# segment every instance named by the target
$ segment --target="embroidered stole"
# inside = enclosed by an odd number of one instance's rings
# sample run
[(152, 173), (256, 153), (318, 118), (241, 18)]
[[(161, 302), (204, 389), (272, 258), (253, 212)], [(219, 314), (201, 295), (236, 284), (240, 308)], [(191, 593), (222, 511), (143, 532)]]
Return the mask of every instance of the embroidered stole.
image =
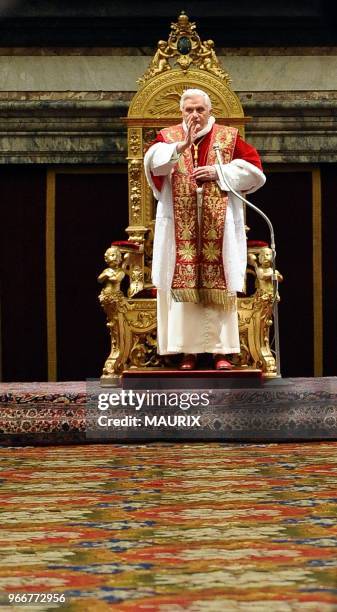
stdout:
[[(172, 177), (172, 186), (175, 224), (176, 260), (171, 292), (175, 301), (222, 305), (229, 310), (236, 309), (236, 295), (227, 291), (226, 281), (223, 266), (222, 245), (228, 197), (226, 192), (222, 192), (215, 181), (203, 182), (203, 202), (200, 228), (198, 223), (197, 200), (197, 182), (192, 178), (193, 164), (191, 149), (187, 149), (180, 157), (175, 167)], [(221, 156), (224, 164), (229, 163), (232, 158), (238, 131), (236, 128), (214, 125), (212, 131), (206, 165), (213, 165), (217, 162), (213, 146), (214, 142), (220, 145)], [(166, 143), (184, 141), (184, 132), (181, 125), (176, 125), (160, 131)]]

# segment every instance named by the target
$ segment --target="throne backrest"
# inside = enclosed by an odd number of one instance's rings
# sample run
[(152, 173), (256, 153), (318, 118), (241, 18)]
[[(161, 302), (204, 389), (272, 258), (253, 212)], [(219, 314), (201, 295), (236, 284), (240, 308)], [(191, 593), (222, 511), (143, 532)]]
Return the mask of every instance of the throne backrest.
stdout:
[(230, 86), (231, 81), (229, 76), (221, 66), (218, 60), (211, 40), (202, 41), (197, 33), (195, 23), (190, 22), (188, 16), (182, 13), (176, 23), (171, 23), (171, 31), (167, 41), (161, 40), (147, 70), (138, 81), (140, 87), (131, 102), (127, 118), (128, 146), (129, 225), (126, 229), (130, 242), (139, 244), (139, 257), (134, 260), (143, 270), (144, 287), (152, 285), (150, 279), (153, 230), (156, 204), (151, 190), (147, 183), (143, 168), (144, 154), (160, 129), (180, 122), (181, 116), (179, 101), (183, 91), (189, 88), (198, 88), (203, 90), (210, 96), (212, 103), (212, 112), (219, 124), (234, 125), (244, 136), (244, 125), (248, 119), (244, 117), (244, 112), (239, 99)]

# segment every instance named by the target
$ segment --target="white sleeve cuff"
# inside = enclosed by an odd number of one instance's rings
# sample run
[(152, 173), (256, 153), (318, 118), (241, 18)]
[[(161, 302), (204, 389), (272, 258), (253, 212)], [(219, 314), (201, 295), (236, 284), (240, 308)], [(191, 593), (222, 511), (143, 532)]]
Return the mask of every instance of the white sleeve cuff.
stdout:
[(150, 147), (145, 156), (144, 161), (149, 164), (149, 167), (152, 172), (154, 176), (164, 176), (170, 174), (174, 166), (178, 159), (176, 149), (177, 143), (156, 143)]
[(222, 177), (222, 173), (228, 186), (238, 192), (252, 193), (264, 185), (266, 178), (262, 171), (251, 163), (241, 159), (236, 159), (231, 162), (220, 167), (217, 165), (215, 166), (218, 174), (218, 183), (221, 189), (228, 192), (228, 189)]

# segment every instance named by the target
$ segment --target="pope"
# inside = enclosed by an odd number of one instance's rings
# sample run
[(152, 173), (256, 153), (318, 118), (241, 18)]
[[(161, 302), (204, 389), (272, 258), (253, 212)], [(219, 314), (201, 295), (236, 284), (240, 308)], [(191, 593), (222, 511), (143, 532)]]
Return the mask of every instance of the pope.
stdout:
[(255, 149), (240, 137), (236, 128), (218, 125), (211, 113), (211, 100), (203, 90), (187, 89), (181, 97), (182, 124), (162, 129), (144, 157), (146, 177), (158, 202), (157, 208), (153, 254), (152, 280), (157, 289), (157, 325), (158, 351), (161, 355), (182, 353), (180, 369), (189, 370), (197, 368), (197, 354), (210, 353), (214, 356), (214, 368), (229, 369), (231, 365), (226, 356), (240, 352), (236, 293), (243, 291), (247, 258), (247, 252), (243, 206), (239, 199), (226, 191), (213, 147), (216, 142), (220, 146), (223, 174), (229, 185), (239, 192), (252, 193), (265, 183), (260, 157)]

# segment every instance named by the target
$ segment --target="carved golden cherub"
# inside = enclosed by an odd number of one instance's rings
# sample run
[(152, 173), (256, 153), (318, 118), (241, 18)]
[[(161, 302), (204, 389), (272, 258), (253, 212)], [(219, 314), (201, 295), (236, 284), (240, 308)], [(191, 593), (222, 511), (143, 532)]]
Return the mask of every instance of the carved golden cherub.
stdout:
[(147, 80), (155, 75), (171, 69), (170, 64), (168, 60), (173, 54), (173, 50), (169, 46), (167, 42), (163, 40), (159, 40), (157, 50), (149, 66), (142, 77), (137, 80), (138, 83), (141, 84)]
[(202, 60), (198, 68), (205, 70), (214, 74), (221, 77), (228, 76), (221, 67), (218, 59), (215, 52), (214, 47), (214, 40), (208, 40), (203, 42), (201, 46), (201, 50), (199, 53), (199, 58)]
[(172, 56), (172, 52), (168, 45), (166, 41), (162, 40), (158, 40), (158, 47), (156, 52), (149, 67), (148, 72), (150, 72), (151, 76), (161, 73), (167, 70), (171, 69), (168, 59)]
[(218, 67), (219, 64), (214, 50), (214, 41), (208, 40), (202, 43), (201, 47), (201, 51), (198, 56), (202, 59), (200, 66), (201, 69), (210, 70), (214, 67)]
[[(274, 290), (273, 285), (273, 265), (272, 267), (273, 256), (272, 249), (268, 247), (263, 247), (257, 256), (254, 254), (249, 254), (248, 262), (255, 268), (257, 289), (264, 293), (272, 294)], [(283, 282), (283, 277), (278, 270), (275, 270), (278, 282)]]
[(98, 277), (98, 282), (102, 283), (106, 283), (104, 289), (105, 293), (116, 293), (120, 291), (120, 284), (125, 276), (125, 274), (122, 263), (123, 260), (121, 252), (118, 246), (113, 245), (106, 250), (104, 258), (108, 266), (102, 272)]
[(160, 73), (171, 68), (170, 64), (169, 64), (168, 60), (172, 54), (166, 41), (160, 40), (158, 43), (158, 48), (155, 55), (153, 59), (153, 69), (155, 69), (155, 73)]

